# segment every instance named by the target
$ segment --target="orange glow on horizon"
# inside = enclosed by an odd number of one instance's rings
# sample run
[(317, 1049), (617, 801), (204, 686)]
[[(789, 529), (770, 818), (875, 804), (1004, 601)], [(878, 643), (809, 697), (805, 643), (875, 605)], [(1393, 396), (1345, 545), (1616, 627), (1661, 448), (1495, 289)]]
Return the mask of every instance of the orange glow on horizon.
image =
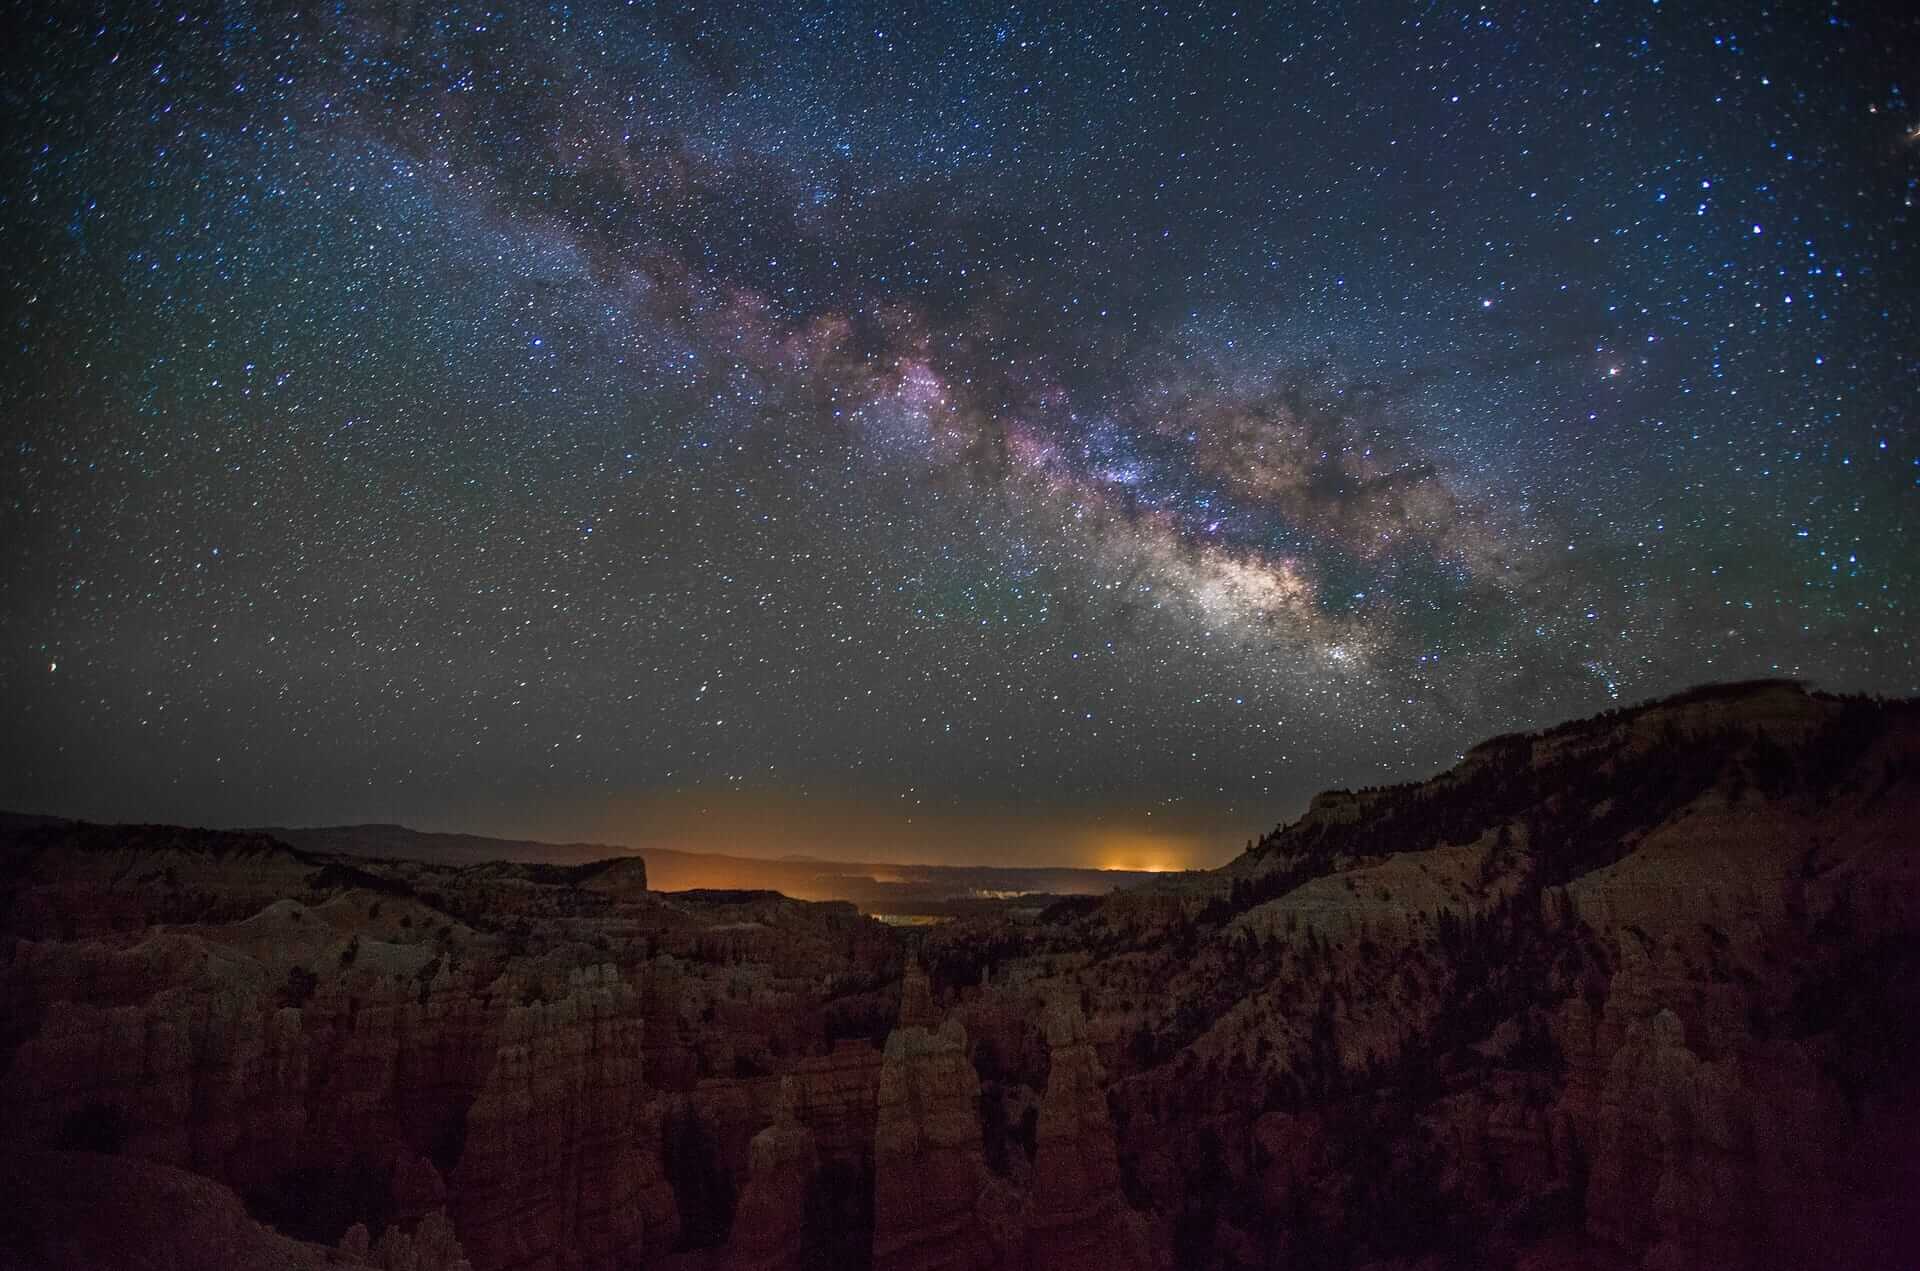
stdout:
[(1176, 872), (1192, 867), (1196, 861), (1205, 858), (1208, 844), (1198, 836), (1181, 834), (1109, 831), (1090, 833), (1087, 837), (1085, 855), (1098, 862), (1098, 869), (1156, 873)]
[[(831, 891), (818, 866), (968, 866), (1095, 869), (1161, 873), (1209, 867), (1231, 859), (1240, 828), (1191, 817), (1170, 823), (1147, 809), (977, 807), (946, 809), (907, 808), (886, 797), (814, 794), (781, 788), (662, 791), (584, 807), (576, 802), (510, 828), (494, 825), (473, 831), (561, 841), (586, 841), (622, 845), (637, 851), (671, 852), (778, 862), (793, 895)], [(662, 861), (659, 866), (684, 886), (736, 886), (737, 869), (718, 861)], [(863, 868), (862, 874), (881, 882), (909, 882), (907, 874)]]

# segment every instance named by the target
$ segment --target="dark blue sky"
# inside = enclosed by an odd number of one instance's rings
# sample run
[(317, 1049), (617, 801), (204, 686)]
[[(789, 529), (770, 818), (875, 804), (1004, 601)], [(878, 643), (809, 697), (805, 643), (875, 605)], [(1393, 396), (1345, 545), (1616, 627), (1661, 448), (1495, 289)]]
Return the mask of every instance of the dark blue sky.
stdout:
[(1920, 23), (1884, 5), (1710, 6), (1638, 4), (1149, 8), (555, 5), (13, 6), (4, 100), (0, 523), (0, 803), (33, 811), (222, 824), (393, 819), (434, 827), (918, 859), (1215, 861), (1323, 788), (1424, 775), (1482, 737), (1716, 679), (1785, 673), (1839, 690), (1920, 693), (1914, 624), (1920, 346), (1913, 204), (1920, 185)]

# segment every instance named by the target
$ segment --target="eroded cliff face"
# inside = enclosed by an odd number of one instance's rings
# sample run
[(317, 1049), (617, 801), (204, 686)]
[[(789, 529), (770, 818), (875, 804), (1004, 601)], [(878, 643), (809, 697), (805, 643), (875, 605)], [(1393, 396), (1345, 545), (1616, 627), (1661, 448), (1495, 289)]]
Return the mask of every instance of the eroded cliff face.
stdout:
[(798, 1083), (790, 1077), (784, 1080), (773, 1124), (753, 1136), (747, 1185), (735, 1215), (722, 1264), (731, 1271), (796, 1271), (805, 1264), (807, 1252), (806, 1228), (808, 1196), (820, 1163), (814, 1133), (797, 1118)]
[[(841, 906), (809, 906), (761, 895), (665, 900), (636, 887), (637, 863), (558, 870), (492, 866), (466, 870), (318, 862), (248, 837), (145, 830), (135, 850), (86, 828), (11, 845), (6, 879), (13, 918), (0, 988), (7, 1019), (0, 1105), (9, 1150), (72, 1146), (183, 1168), (232, 1188), (259, 1220), (383, 1266), (436, 1267), (454, 1246), (477, 1268), (634, 1266), (669, 1257), (689, 1243), (679, 1197), (705, 1189), (700, 1238), (710, 1248), (725, 1241), (732, 1201), (706, 1177), (726, 1163), (676, 1160), (667, 1149), (670, 1111), (742, 1084), (737, 1069), (767, 1062), (770, 1046), (807, 1063), (802, 1088), (838, 1142), (870, 1131), (878, 1067), (830, 1046), (821, 1011), (835, 981), (873, 982), (894, 955), (891, 935)], [(681, 1061), (664, 1088), (648, 1080), (648, 1026), (669, 1030)], [(746, 1139), (772, 1114), (747, 1098), (740, 1114)], [(221, 893), (222, 861), (235, 865), (240, 901)]]
[[(1221, 872), (1168, 879), (1145, 890), (901, 936), (836, 905), (803, 905), (765, 892), (649, 893), (638, 862), (559, 867), (324, 860), (262, 838), (150, 827), (31, 827), (0, 846), (0, 1144), (93, 1194), (116, 1178), (187, 1207), (176, 1244), (208, 1250), (194, 1266), (301, 1265), (331, 1256), (398, 1271), (450, 1268), (967, 1268), (1409, 1266), (1440, 1255), (1462, 1265), (1637, 1267), (1879, 1266), (1916, 1241), (1920, 1170), (1920, 711), (1763, 686), (1713, 691), (1477, 748), (1455, 770), (1420, 785), (1329, 796)], [(71, 1242), (0, 1224), (0, 1245), (60, 1266), (110, 1266), (106, 1233)], [(165, 1243), (154, 1214), (136, 1203), (113, 1219)]]
[(783, 1081), (790, 1091), (796, 1114), (814, 1133), (819, 1153), (826, 1160), (854, 1170), (870, 1164), (877, 1118), (878, 1096), (883, 1058), (881, 1050), (863, 1039), (848, 1039), (837, 1042), (828, 1054), (800, 1058)]
[(1036, 1124), (1036, 1149), (1029, 1192), (1023, 1213), (1025, 1263), (1030, 1268), (1058, 1268), (1062, 1271), (1144, 1271), (1150, 1261), (1144, 1224), (1127, 1206), (1122, 1194), (1116, 1144), (1106, 1099), (1104, 1073), (1077, 1002), (1058, 997), (1047, 1005), (1046, 1029), (1050, 1050), (1049, 1073)]
[[(1148, 1221), (1151, 1254), (1161, 1266), (1356, 1265), (1445, 1253), (1474, 1262), (1584, 1260), (1594, 1265), (1740, 1267), (1803, 1265), (1844, 1249), (1855, 1266), (1877, 1266), (1920, 1229), (1898, 1190), (1920, 1160), (1911, 1145), (1868, 1167), (1882, 1122), (1911, 1123), (1913, 1072), (1920, 1071), (1920, 849), (1920, 713), (1911, 704), (1846, 701), (1770, 684), (1719, 689), (1479, 747), (1456, 769), (1421, 785), (1329, 796), (1221, 872), (1172, 879), (1094, 906), (1064, 906), (1023, 931), (958, 923), (927, 938), (937, 995), (957, 993), (972, 1019), (1014, 1018), (1035, 995), (1086, 1002), (1088, 1043), (1107, 1074), (1123, 1195)], [(1021, 1058), (1006, 1088), (1042, 1088), (1045, 1068)], [(1056, 1173), (1035, 1162), (1029, 1206)], [(1025, 1042), (999, 1039), (995, 1056), (1025, 1053)]]
[(451, 1180), (455, 1221), (473, 1258), (482, 1267), (536, 1266), (555, 1259), (562, 1250), (583, 1265), (612, 1267), (638, 1259), (644, 1249), (640, 1193), (651, 1148), (638, 1134), (645, 1097), (636, 995), (611, 965), (571, 971), (565, 994), (557, 1000), (507, 1008), (493, 1036), (493, 1061), (465, 1120), (465, 1139)]
[[(482, 1267), (531, 1265), (563, 1248), (577, 1249), (587, 1265), (607, 1265), (640, 1246), (634, 1191), (643, 1173), (632, 1128), (643, 1091), (632, 992), (612, 967), (579, 968), (552, 1002), (522, 1006), (513, 979), (482, 986), (444, 969), (433, 980), (347, 974), (294, 1007), (262, 966), (198, 937), (162, 933), (124, 951), (37, 946), (19, 951), (12, 972), (67, 981), (67, 987), (45, 992), (44, 1026), (17, 1050), (0, 1086), (0, 1107), (25, 1142), (56, 1143), (110, 1135), (128, 1153), (201, 1172), (257, 1199), (262, 1213), (299, 1224), (305, 1194), (318, 1190), (346, 1207), (337, 1214), (313, 1214), (308, 1234), (330, 1238), (324, 1226), (337, 1219), (407, 1220), (451, 1202), (456, 1223)], [(119, 977), (131, 963), (151, 976), (137, 1004), (99, 1007), (75, 1002), (73, 973), (60, 967), (66, 953)], [(433, 1159), (451, 1170), (451, 1190)]]
[(979, 1081), (968, 1054), (965, 1029), (955, 1020), (933, 1030), (918, 1024), (897, 1028), (887, 1040), (880, 1076), (876, 1126), (873, 1264), (877, 1271), (980, 1271), (998, 1264), (1005, 1257), (981, 1205), (988, 1182), (978, 1115)]

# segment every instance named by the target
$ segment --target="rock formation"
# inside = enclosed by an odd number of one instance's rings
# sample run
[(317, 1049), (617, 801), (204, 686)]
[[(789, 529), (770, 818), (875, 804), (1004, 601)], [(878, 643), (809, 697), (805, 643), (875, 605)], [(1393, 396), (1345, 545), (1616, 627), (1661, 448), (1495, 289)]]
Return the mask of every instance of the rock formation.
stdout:
[[(1920, 1052), (1920, 875), (1910, 827), (1920, 823), (1920, 707), (1814, 696), (1793, 685), (1726, 686), (1478, 747), (1457, 768), (1426, 783), (1328, 796), (1218, 872), (1167, 879), (1088, 906), (1063, 906), (1029, 928), (957, 923), (928, 933), (929, 965), (967, 966), (971, 948), (990, 949), (997, 984), (1087, 999), (1119, 1145), (1121, 1189), (1144, 1212), (1156, 1264), (1210, 1266), (1273, 1260), (1335, 1266), (1412, 1259), (1442, 1247), (1494, 1262), (1574, 1249), (1601, 1264), (1738, 1267), (1806, 1264), (1833, 1248), (1862, 1251), (1850, 1265), (1876, 1266), (1920, 1225), (1894, 1181), (1920, 1176), (1920, 1153), (1907, 1146), (1867, 1165), (1877, 1123), (1912, 1124), (1910, 1067)], [(994, 1049), (1009, 1091), (1054, 1080), (1004, 1038)], [(1052, 1179), (1040, 1149), (1025, 1209), (1037, 1235)]]
[(1086, 1021), (1076, 1001), (1057, 994), (1047, 1008), (1046, 1029), (1051, 1051), (1049, 1075), (1037, 1122), (1037, 1152), (1033, 1164), (1031, 1189), (1023, 1215), (1026, 1266), (1064, 1271), (1144, 1271), (1148, 1263), (1145, 1234), (1121, 1195), (1119, 1164), (1100, 1063), (1087, 1036)]
[(985, 1175), (978, 1107), (980, 1084), (968, 1056), (965, 1030), (956, 1020), (933, 1030), (917, 1025), (899, 1027), (887, 1039), (880, 1076), (875, 1139), (875, 1181), (873, 1261), (875, 1271), (980, 1271), (994, 1264), (999, 1255), (980, 1207)]
[[(0, 818), (0, 1136), (13, 1212), (0, 1209), (0, 1265), (115, 1266), (150, 1248), (154, 1265), (302, 1267), (352, 1260), (391, 1271), (771, 1267), (863, 1257), (879, 1269), (1416, 1265), (1443, 1252), (1460, 1263), (1663, 1267), (1880, 1266), (1916, 1243), (1920, 1181), (1920, 705), (1838, 699), (1767, 683), (1717, 688), (1481, 746), (1430, 782), (1326, 796), (1221, 869), (1166, 878), (1109, 898), (1006, 905), (903, 936), (838, 905), (804, 905), (767, 892), (649, 893), (641, 865), (446, 864), (321, 857), (259, 835)], [(898, 993), (899, 1024), (878, 1050), (874, 1037)]]
[(774, 1123), (753, 1137), (747, 1186), (737, 1209), (723, 1263), (729, 1271), (796, 1271), (802, 1264), (807, 1194), (818, 1164), (814, 1133), (796, 1120), (797, 1082), (788, 1077), (783, 1083)]
[(635, 995), (610, 966), (572, 971), (566, 995), (555, 1001), (510, 1008), (500, 1026), (492, 1067), (467, 1117), (464, 1148), (453, 1177), (456, 1221), (473, 1256), (482, 1267), (527, 1265), (564, 1249), (585, 1266), (610, 1266), (639, 1257), (642, 1246), (639, 1159), (648, 1149), (632, 1135), (644, 1095), (641, 1078), (641, 1036)]
[(901, 990), (901, 999), (897, 1026), (901, 1028), (917, 1027), (931, 1030), (939, 1027), (942, 1017), (932, 998), (929, 979), (918, 958), (910, 956), (904, 969)]
[(0, 1157), (0, 1266), (31, 1271), (106, 1271), (110, 1268), (246, 1268), (250, 1271), (317, 1271), (340, 1263), (335, 1250), (281, 1236), (253, 1220), (232, 1190), (197, 1174), (133, 1157), (77, 1152), (15, 1152)]
[(796, 1062), (788, 1079), (797, 1116), (814, 1132), (821, 1157), (854, 1167), (870, 1160), (873, 1148), (879, 1084), (883, 1060), (882, 1052), (861, 1038), (839, 1041), (827, 1055), (804, 1057)]
[(451, 1226), (442, 1212), (435, 1211), (425, 1215), (410, 1231), (391, 1224), (377, 1242), (372, 1242), (364, 1224), (355, 1224), (340, 1241), (339, 1252), (350, 1265), (364, 1266), (382, 1271), (471, 1271), (471, 1265), (465, 1258)]
[[(824, 974), (872, 977), (888, 936), (841, 905), (806, 905), (774, 897), (663, 900), (641, 888), (642, 867), (437, 866), (316, 860), (254, 836), (150, 828), (126, 834), (43, 822), (7, 844), (6, 939), (0, 958), (0, 1138), (11, 1150), (78, 1145), (189, 1169), (231, 1186), (259, 1218), (332, 1246), (357, 1222), (383, 1234), (362, 1251), (366, 1257), (428, 1264), (441, 1253), (436, 1224), (448, 1224), (474, 1267), (621, 1267), (670, 1255), (684, 1235), (663, 1153), (664, 1091), (647, 1080), (649, 1019), (669, 1020), (693, 1063), (765, 1049), (769, 1026), (808, 1063), (803, 1115), (815, 1108), (839, 1140), (858, 1138), (857, 1164), (869, 1154), (879, 1054), (827, 1054), (814, 1006)], [(709, 1010), (742, 994), (742, 948), (787, 975), (760, 974), (750, 1016)], [(750, 913), (752, 934), (719, 940), (726, 962), (701, 962), (703, 932), (738, 931)], [(746, 1143), (772, 1112), (746, 1101), (738, 1169), (744, 1177)], [(663, 945), (688, 950), (665, 975)], [(693, 1086), (714, 1080), (690, 1073), (668, 1077)], [(198, 913), (214, 920), (162, 925)]]

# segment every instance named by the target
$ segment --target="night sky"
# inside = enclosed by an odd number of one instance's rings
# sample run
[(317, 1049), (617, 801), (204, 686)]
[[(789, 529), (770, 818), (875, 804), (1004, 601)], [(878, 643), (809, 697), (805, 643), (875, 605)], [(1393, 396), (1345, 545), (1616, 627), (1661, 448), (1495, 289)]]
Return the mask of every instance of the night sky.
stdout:
[(0, 149), (0, 705), (0, 807), (94, 817), (227, 825), (396, 820), (423, 827), (878, 859), (1162, 865), (1218, 863), (1322, 789), (1426, 776), (1480, 739), (1718, 679), (1792, 674), (1834, 690), (1919, 693), (1920, 503), (1920, 22), (1901, 4), (1602, 3), (1168, 8), (615, 4), (228, 4), (7, 7)]

